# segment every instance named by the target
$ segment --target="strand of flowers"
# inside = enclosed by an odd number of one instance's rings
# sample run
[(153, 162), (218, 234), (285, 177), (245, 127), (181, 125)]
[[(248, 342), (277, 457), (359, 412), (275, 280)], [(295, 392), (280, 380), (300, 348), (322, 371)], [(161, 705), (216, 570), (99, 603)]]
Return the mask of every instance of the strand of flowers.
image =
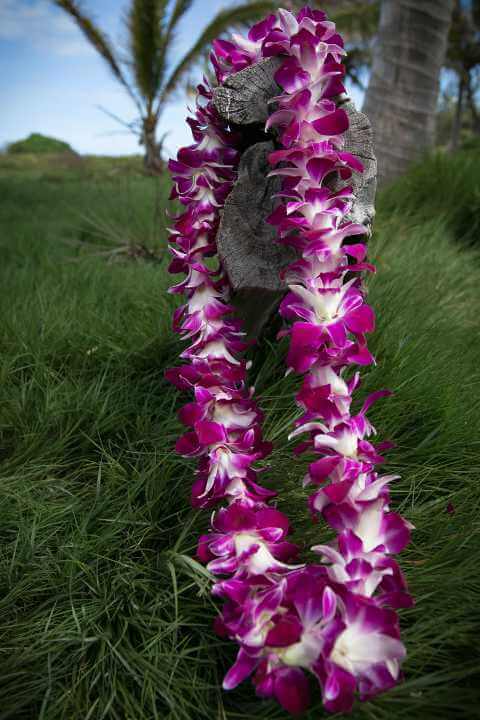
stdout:
[(229, 505), (213, 515), (211, 532), (200, 540), (199, 555), (213, 573), (231, 577), (215, 584), (214, 593), (227, 599), (216, 629), (241, 644), (237, 660), (225, 678), (224, 687), (232, 688), (252, 672), (258, 695), (275, 696), (288, 711), (299, 712), (308, 705), (308, 682), (303, 670), (310, 670), (320, 681), (325, 706), (332, 711), (350, 710), (356, 689), (364, 700), (394, 685), (399, 676), (399, 663), (406, 653), (399, 638), (398, 617), (392, 609), (410, 604), (403, 577), (391, 553), (399, 552), (408, 541), (410, 524), (389, 510), (388, 484), (394, 477), (376, 475), (375, 465), (383, 459), (366, 439), (374, 430), (364, 414), (384, 391), (370, 396), (357, 416), (350, 416), (351, 395), (359, 383), (358, 372), (347, 382), (343, 376), (348, 365), (372, 363), (364, 335), (373, 329), (373, 312), (365, 303), (360, 280), (351, 274), (368, 269), (365, 244), (344, 244), (345, 239), (365, 232), (364, 228), (347, 221), (352, 199), (348, 188), (334, 194), (323, 182), (334, 172), (344, 179), (363, 169), (355, 158), (341, 150), (349, 118), (330, 98), (343, 92), (342, 41), (323, 13), (305, 8), (296, 16), (282, 10), (253, 27), (246, 39), (236, 35), (231, 42), (215, 41), (212, 59), (219, 82), (244, 67), (272, 55), (287, 56), (275, 78), (285, 92), (276, 99), (278, 107), (266, 127), (278, 127), (283, 148), (270, 156), (276, 172), (283, 177), (282, 203), (269, 221), (278, 226), (280, 241), (293, 244), (301, 256), (284, 274), (290, 290), (281, 307), (282, 316), (293, 321), (288, 367), (306, 376), (296, 399), (304, 413), (293, 435), (308, 431), (310, 438), (299, 450), (312, 449), (322, 456), (310, 466), (305, 484), (325, 485), (311, 496), (310, 505), (339, 535), (333, 544), (314, 547), (323, 564), (293, 567), (285, 563), (296, 555), (296, 547), (284, 540), (289, 528), (286, 517), (267, 505), (273, 494), (256, 485), (254, 463), (269, 451), (261, 439), (261, 416), (245, 384), (247, 364), (238, 357), (244, 349), (238, 322), (229, 318), (226, 277), (204, 265), (204, 258), (214, 253), (219, 208), (231, 187), (236, 162), (235, 139), (215, 113), (207, 86), (198, 88), (203, 102), (190, 122), (197, 144), (179, 152), (178, 161), (170, 162), (176, 184), (174, 193), (188, 208), (175, 224), (172, 272), (186, 272), (187, 279), (173, 290), (187, 292), (188, 303), (176, 313), (175, 327), (194, 343), (182, 354), (192, 365), (168, 373), (181, 389), (194, 388), (196, 400), (181, 410), (181, 420), (192, 429), (176, 445), (180, 453), (202, 457), (193, 493), (193, 504), (204, 507), (225, 499)]
[[(262, 440), (261, 427), (262, 415), (253, 399), (253, 391), (246, 386), (247, 364), (241, 355), (245, 348), (239, 321), (230, 317), (233, 309), (228, 303), (228, 282), (221, 268), (211, 269), (205, 259), (216, 255), (216, 236), (219, 220), (219, 210), (231, 188), (238, 157), (235, 147), (237, 139), (225, 126), (213, 107), (211, 90), (206, 83), (199, 86), (195, 116), (188, 119), (195, 141), (194, 145), (180, 150), (176, 159), (168, 163), (175, 182), (171, 197), (179, 199), (186, 209), (176, 220), (171, 235), (172, 260), (169, 269), (173, 274), (184, 273), (186, 278), (170, 291), (185, 294), (188, 301), (174, 313), (174, 329), (192, 344), (180, 356), (190, 364), (167, 371), (167, 378), (181, 390), (193, 391), (195, 400), (180, 409), (179, 418), (190, 429), (177, 441), (176, 448), (181, 455), (199, 458), (199, 465), (192, 491), (193, 507), (212, 507), (224, 501), (226, 505), (213, 514), (210, 533), (200, 539), (198, 554), (214, 575), (231, 577), (213, 585), (213, 593), (227, 599), (222, 619), (218, 618), (217, 629), (235, 639), (241, 637), (246, 644), (259, 645), (255, 624), (250, 618), (276, 599), (281, 578), (294, 566), (286, 564), (298, 553), (297, 547), (285, 539), (290, 529), (286, 516), (267, 504), (277, 494), (258, 485), (255, 463), (269, 454), (271, 446)], [(243, 657), (249, 657), (242, 649), (236, 667), (226, 681), (226, 686), (232, 686), (241, 679)]]

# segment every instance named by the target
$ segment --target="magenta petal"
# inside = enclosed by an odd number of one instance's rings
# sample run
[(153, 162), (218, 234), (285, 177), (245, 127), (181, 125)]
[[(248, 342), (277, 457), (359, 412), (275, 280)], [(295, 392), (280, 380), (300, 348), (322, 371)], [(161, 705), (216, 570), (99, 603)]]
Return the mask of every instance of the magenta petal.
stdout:
[(297, 45), (302, 48), (309, 46), (314, 47), (318, 43), (318, 39), (310, 32), (303, 28), (296, 33), (296, 34), (292, 36), (290, 41), (292, 46)]
[(393, 395), (392, 391), (386, 390), (381, 390), (370, 394), (366, 399), (363, 405), (360, 413), (361, 415), (365, 414), (376, 401), (381, 398), (388, 397)]
[(296, 59), (292, 58), (288, 58), (276, 73), (275, 76), (275, 81), (284, 89), (288, 92), (294, 92), (301, 89), (310, 81), (310, 77), (309, 73), (301, 68)]
[(344, 323), (339, 321), (330, 324), (327, 328), (329, 334), (333, 342), (337, 347), (341, 348), (345, 346), (347, 342), (347, 337), (346, 335)]
[(266, 639), (266, 645), (274, 647), (287, 647), (292, 644), (298, 642), (302, 633), (302, 626), (296, 617), (286, 617), (280, 619), (269, 632)]
[(195, 433), (186, 433), (176, 441), (176, 451), (178, 454), (188, 456), (197, 453), (199, 449), (199, 446), (197, 436)]
[(287, 358), (287, 364), (298, 372), (306, 372), (316, 360), (317, 356), (317, 350), (320, 345), (324, 333), (321, 327), (308, 323), (296, 322), (292, 328), (290, 349)]
[(319, 22), (326, 19), (326, 13), (322, 11), (317, 10), (313, 10), (307, 5), (302, 8), (299, 12), (297, 16), (297, 21), (300, 22), (303, 18), (307, 17)]
[(285, 145), (290, 146), (297, 141), (300, 134), (300, 124), (297, 122), (292, 122), (285, 131), (282, 136), (282, 141)]
[(261, 21), (254, 25), (253, 25), (248, 34), (248, 38), (253, 42), (257, 42), (265, 37), (274, 25), (276, 21), (276, 17), (274, 14), (270, 14), (265, 20)]
[(283, 532), (283, 534), (287, 534), (289, 527), (289, 522), (287, 517), (279, 511), (273, 508), (265, 508), (257, 511), (256, 516), (257, 527), (261, 528), (276, 527), (280, 528)]
[(338, 456), (326, 456), (309, 465), (309, 472), (312, 482), (319, 483), (325, 480), (334, 470), (340, 461)]
[(357, 309), (350, 311), (345, 321), (349, 330), (355, 333), (365, 333), (372, 332), (375, 328), (375, 315), (371, 307), (367, 305), (364, 305)]
[(179, 418), (182, 423), (187, 426), (193, 427), (195, 423), (203, 416), (204, 412), (203, 408), (197, 403), (189, 403), (179, 410)]
[(279, 110), (272, 113), (267, 120), (266, 125), (266, 129), (276, 125), (281, 126), (285, 126), (289, 124), (294, 116), (293, 112), (289, 110)]
[(330, 45), (334, 44), (339, 46), (343, 48), (344, 47), (344, 43), (343, 39), (340, 34), (336, 33), (333, 34), (328, 37), (328, 42)]
[(382, 529), (385, 539), (384, 543), (388, 552), (395, 553), (400, 553), (410, 541), (410, 529), (409, 525), (399, 514), (391, 512), (385, 515), (382, 525)]
[(215, 596), (227, 597), (239, 605), (243, 604), (247, 598), (250, 590), (248, 584), (240, 580), (225, 580), (214, 585), (212, 589), (212, 594)]
[(255, 526), (254, 510), (244, 506), (242, 502), (235, 502), (226, 508), (220, 508), (212, 517), (211, 523), (213, 528), (221, 534), (246, 530), (252, 530)]
[(308, 161), (306, 167), (308, 172), (311, 177), (315, 182), (320, 184), (326, 176), (335, 169), (335, 165), (330, 160), (323, 158), (317, 157), (319, 158), (314, 158)]
[(351, 481), (344, 481), (342, 482), (336, 482), (329, 485), (325, 487), (323, 491), (332, 502), (337, 503), (342, 502), (350, 490), (352, 485)]
[(226, 574), (228, 575), (233, 573), (237, 570), (239, 561), (235, 557), (231, 557), (226, 559), (218, 558), (213, 560), (208, 563), (207, 568), (212, 574)]
[(195, 428), (200, 444), (205, 445), (211, 445), (217, 443), (226, 441), (226, 434), (225, 429), (221, 424), (209, 421), (200, 421), (195, 424)]
[(317, 120), (313, 121), (312, 125), (319, 134), (328, 136), (333, 135), (340, 134), (346, 131), (349, 126), (348, 114), (343, 109), (338, 109), (333, 112)]
[(311, 92), (307, 87), (294, 95), (288, 104), (289, 109), (297, 111), (300, 110), (305, 110), (308, 108), (311, 98)]
[(344, 249), (347, 254), (355, 258), (358, 262), (362, 262), (366, 258), (367, 249), (366, 245), (362, 243), (352, 244), (344, 245)]
[(352, 556), (363, 551), (362, 541), (350, 530), (346, 530), (340, 534), (339, 539), (339, 549), (343, 556), (347, 558)]
[(322, 613), (324, 622), (328, 622), (333, 619), (336, 611), (337, 603), (337, 597), (331, 588), (327, 586), (324, 590), (322, 597)]
[(332, 665), (332, 668), (329, 673), (323, 688), (323, 700), (326, 709), (332, 712), (345, 713), (350, 712), (353, 706), (355, 687), (356, 684), (354, 676), (344, 670), (336, 665)]
[(367, 700), (391, 688), (396, 684), (396, 680), (385, 665), (378, 664), (374, 669), (370, 677), (363, 677), (359, 679), (358, 686), (360, 700), (363, 701)]
[(302, 670), (294, 668), (282, 668), (275, 673), (274, 686), (274, 694), (284, 709), (288, 712), (294, 715), (298, 715), (304, 712), (308, 708), (310, 701), (310, 693), (308, 681)]
[(281, 584), (274, 585), (272, 589), (265, 594), (255, 609), (253, 618), (256, 622), (263, 614), (270, 614), (276, 611), (282, 601), (284, 593), (284, 585), (280, 583)]
[(230, 690), (234, 688), (238, 685), (252, 673), (258, 662), (257, 658), (250, 655), (242, 648), (238, 653), (237, 658), (234, 664), (229, 670), (226, 675), (223, 682), (223, 688), (226, 690)]
[(208, 547), (211, 539), (209, 535), (202, 535), (199, 539), (197, 550), (197, 557), (201, 562), (206, 563), (210, 560), (212, 556), (209, 552)]
[(372, 355), (366, 346), (357, 346), (354, 351), (350, 353), (349, 358), (350, 362), (363, 366), (374, 364), (375, 361)]
[(285, 541), (277, 542), (275, 546), (272, 548), (272, 552), (278, 560), (283, 562), (287, 562), (291, 560), (297, 556), (299, 551), (298, 546), (293, 543)]
[(349, 165), (351, 168), (360, 173), (363, 173), (364, 167), (360, 160), (353, 155), (349, 153), (345, 152), (339, 152), (338, 155), (341, 160)]

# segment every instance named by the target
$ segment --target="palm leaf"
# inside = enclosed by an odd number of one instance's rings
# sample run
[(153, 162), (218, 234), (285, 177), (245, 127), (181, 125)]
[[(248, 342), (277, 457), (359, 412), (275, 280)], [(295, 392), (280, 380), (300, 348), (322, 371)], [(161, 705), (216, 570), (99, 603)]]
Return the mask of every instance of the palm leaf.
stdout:
[(53, 0), (54, 4), (66, 12), (74, 21), (91, 44), (107, 63), (113, 73), (122, 84), (127, 85), (126, 80), (120, 66), (119, 62), (107, 36), (99, 28), (91, 18), (84, 14), (79, 3), (75, 0)]
[(132, 0), (130, 9), (127, 18), (127, 24), (129, 35), (129, 41), (132, 60), (132, 69), (135, 79), (137, 89), (143, 97), (147, 105), (151, 106), (160, 88), (165, 70), (163, 60), (164, 30), (165, 14), (169, 0)]
[(162, 68), (166, 68), (167, 56), (172, 45), (175, 35), (175, 31), (178, 24), (193, 4), (194, 0), (176, 0), (175, 4), (171, 12), (167, 26), (162, 39), (162, 46), (159, 55), (159, 62)]
[(270, 12), (274, 11), (277, 3), (267, 0), (257, 0), (253, 2), (248, 2), (238, 6), (220, 11), (203, 31), (193, 46), (178, 63), (171, 73), (159, 100), (159, 108), (178, 86), (184, 74), (193, 66), (207, 46), (217, 37), (230, 28), (260, 19)]
[(173, 30), (175, 27), (192, 5), (194, 0), (177, 0), (171, 14), (167, 30)]
[(346, 43), (348, 54), (343, 60), (347, 76), (353, 84), (365, 91), (365, 87), (362, 77), (362, 71), (371, 65), (371, 41), (377, 32), (379, 20), (380, 0), (323, 0), (315, 3), (328, 13), (329, 20), (335, 22)]
[(365, 92), (366, 87), (362, 79), (362, 70), (370, 66), (371, 62), (371, 52), (369, 48), (354, 47), (349, 50), (347, 55), (343, 60), (345, 68), (346, 77), (350, 79), (352, 83)]
[[(336, 23), (339, 31), (347, 41), (360, 38), (371, 38), (377, 32), (379, 19), (380, 0), (342, 0), (321, 0), (314, 4), (325, 10), (328, 15), (328, 19)], [(298, 6), (303, 5), (302, 0), (299, 0)]]

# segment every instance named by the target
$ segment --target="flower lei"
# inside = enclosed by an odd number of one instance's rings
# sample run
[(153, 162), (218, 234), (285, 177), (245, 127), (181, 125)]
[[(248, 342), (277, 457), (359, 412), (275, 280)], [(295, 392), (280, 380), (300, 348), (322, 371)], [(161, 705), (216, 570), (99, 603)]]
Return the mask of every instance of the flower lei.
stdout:
[(199, 539), (198, 556), (217, 579), (211, 592), (225, 601), (215, 629), (240, 645), (236, 661), (225, 677), (224, 689), (232, 689), (252, 673), (258, 695), (276, 698), (287, 711), (298, 714), (309, 704), (308, 672), (319, 680), (325, 707), (334, 712), (351, 710), (356, 691), (363, 701), (396, 684), (405, 650), (400, 638), (396, 609), (412, 604), (394, 554), (400, 552), (409, 540), (411, 524), (389, 509), (389, 485), (395, 476), (379, 476), (375, 469), (387, 444), (374, 446), (367, 438), (375, 431), (365, 414), (374, 401), (388, 392), (373, 393), (356, 416), (350, 413), (353, 392), (359, 385), (358, 371), (345, 378), (347, 367), (373, 363), (364, 336), (374, 329), (374, 313), (365, 301), (359, 272), (374, 269), (365, 262), (366, 245), (345, 240), (365, 233), (364, 226), (347, 221), (353, 198), (349, 187), (333, 192), (324, 181), (335, 174), (345, 180), (363, 168), (356, 158), (342, 150), (349, 117), (331, 98), (343, 93), (343, 42), (323, 12), (304, 8), (296, 16), (283, 10), (252, 27), (247, 38), (234, 34), (231, 41), (216, 40), (211, 58), (219, 84), (231, 74), (272, 55), (285, 58), (275, 78), (283, 93), (275, 99), (278, 109), (268, 118), (267, 129), (276, 128), (280, 148), (269, 155), (274, 174), (282, 177), (281, 203), (268, 220), (278, 229), (278, 240), (296, 248), (298, 257), (283, 273), (289, 291), (280, 306), (280, 314), (293, 324), (282, 333), (291, 336), (286, 366), (304, 377), (296, 401), (303, 413), (291, 435), (308, 435), (295, 452), (311, 451), (319, 457), (310, 466), (303, 485), (316, 488), (308, 500), (312, 513), (320, 514), (337, 535), (332, 543), (311, 548), (320, 558), (319, 564), (295, 564), (298, 548), (288, 541), (289, 519), (270, 504), (276, 494), (258, 484), (256, 462), (268, 456), (271, 446), (262, 439), (262, 415), (247, 384), (246, 346), (239, 321), (232, 317), (227, 278), (221, 266), (214, 268), (205, 259), (215, 256), (219, 211), (232, 187), (239, 159), (237, 135), (217, 113), (207, 81), (199, 85), (195, 116), (188, 119), (195, 143), (169, 162), (175, 185), (171, 194), (186, 207), (171, 231), (172, 273), (185, 273), (185, 279), (170, 291), (186, 295), (186, 303), (174, 313), (174, 329), (191, 343), (181, 356), (187, 363), (166, 373), (179, 389), (192, 391), (195, 399), (180, 410), (180, 420), (188, 429), (175, 445), (179, 454), (200, 459), (192, 491), (192, 505), (203, 509), (225, 503), (213, 513), (210, 531)]

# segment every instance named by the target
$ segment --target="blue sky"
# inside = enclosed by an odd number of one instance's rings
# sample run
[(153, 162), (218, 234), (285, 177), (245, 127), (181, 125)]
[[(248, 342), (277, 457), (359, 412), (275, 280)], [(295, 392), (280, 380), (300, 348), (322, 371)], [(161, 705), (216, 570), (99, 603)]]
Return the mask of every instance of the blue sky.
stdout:
[[(102, 106), (126, 121), (135, 119), (135, 108), (123, 90), (111, 76), (105, 65), (67, 16), (47, 0), (0, 0), (0, 95), (3, 107), (0, 117), (0, 147), (7, 143), (24, 137), (32, 132), (39, 132), (67, 141), (80, 153), (117, 155), (140, 152), (136, 137), (122, 130), (116, 122), (101, 111), (98, 106)], [(175, 53), (176, 59), (187, 49), (202, 28), (220, 8), (230, 5), (229, 0), (197, 0), (183, 21), (177, 39)], [(115, 44), (121, 43), (124, 36), (122, 20), (128, 0), (85, 0), (84, 4)], [(174, 152), (180, 145), (191, 143), (185, 120), (186, 96), (181, 94), (166, 108), (159, 133), (169, 132), (166, 142), (167, 151)]]

